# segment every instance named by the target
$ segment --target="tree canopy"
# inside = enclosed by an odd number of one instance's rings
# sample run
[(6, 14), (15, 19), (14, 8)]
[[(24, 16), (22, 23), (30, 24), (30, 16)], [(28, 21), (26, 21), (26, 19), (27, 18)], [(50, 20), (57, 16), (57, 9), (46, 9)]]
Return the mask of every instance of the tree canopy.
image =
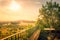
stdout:
[(43, 7), (40, 9), (39, 10), (38, 22), (37, 22), (40, 26), (40, 28), (42, 24), (43, 27), (52, 27), (56, 29), (60, 29), (60, 7), (59, 3), (54, 2), (52, 1), (48, 1), (50, 2), (46, 2), (46, 4), (41, 6)]

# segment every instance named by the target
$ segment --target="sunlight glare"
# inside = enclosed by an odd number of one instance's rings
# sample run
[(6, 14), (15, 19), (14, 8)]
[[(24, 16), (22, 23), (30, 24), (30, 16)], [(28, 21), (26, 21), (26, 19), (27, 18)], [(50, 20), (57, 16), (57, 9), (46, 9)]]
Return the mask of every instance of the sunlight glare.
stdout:
[(9, 9), (13, 11), (15, 11), (19, 10), (20, 7), (21, 9), (21, 6), (17, 3), (14, 1), (12, 1), (9, 6)]

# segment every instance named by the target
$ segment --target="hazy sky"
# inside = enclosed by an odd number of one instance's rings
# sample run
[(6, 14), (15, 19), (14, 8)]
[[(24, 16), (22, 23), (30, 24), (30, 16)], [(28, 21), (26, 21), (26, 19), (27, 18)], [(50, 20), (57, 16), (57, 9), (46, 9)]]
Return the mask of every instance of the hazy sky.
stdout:
[[(0, 21), (9, 21), (22, 20), (36, 20), (38, 16), (39, 12), (39, 7), (40, 9), (42, 4), (45, 4), (46, 1), (50, 1), (48, 0), (15, 0), (20, 6), (21, 8), (17, 11), (15, 11), (7, 9), (9, 4), (10, 4), (12, 0), (0, 0)], [(60, 1), (60, 0), (53, 0), (59, 3)]]

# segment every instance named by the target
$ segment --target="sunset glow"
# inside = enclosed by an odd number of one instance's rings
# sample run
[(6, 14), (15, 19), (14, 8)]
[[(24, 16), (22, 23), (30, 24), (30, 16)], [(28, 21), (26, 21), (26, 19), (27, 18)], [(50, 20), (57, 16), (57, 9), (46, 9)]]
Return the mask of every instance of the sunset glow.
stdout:
[[(34, 1), (36, 0), (1, 0), (0, 3), (0, 19), (1, 17), (0, 21), (9, 21), (22, 20), (36, 20), (38, 16), (39, 12), (39, 8), (41, 8), (42, 1), (45, 5), (45, 1), (39, 0)], [(59, 1), (59, 3), (60, 3), (60, 2)]]
[(19, 9), (21, 6), (13, 0), (10, 4), (9, 7), (10, 10), (15, 11), (19, 10)]

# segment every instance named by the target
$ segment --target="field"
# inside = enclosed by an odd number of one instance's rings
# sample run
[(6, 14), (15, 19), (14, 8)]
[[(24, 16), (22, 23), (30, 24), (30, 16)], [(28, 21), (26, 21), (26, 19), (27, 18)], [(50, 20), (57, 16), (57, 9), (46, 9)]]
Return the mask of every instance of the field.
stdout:
[[(0, 23), (0, 39), (4, 38), (9, 36), (18, 33), (26, 29), (29, 29), (23, 32), (20, 34), (20, 37), (27, 39), (27, 37), (30, 37), (34, 31), (36, 30), (36, 27), (33, 26), (31, 25), (20, 25), (16, 23), (9, 23), (7, 24), (7, 23)], [(15, 36), (18, 38), (18, 35)], [(15, 37), (13, 36), (13, 38)], [(32, 28), (30, 29), (30, 28)], [(33, 29), (31, 30), (31, 29)]]

